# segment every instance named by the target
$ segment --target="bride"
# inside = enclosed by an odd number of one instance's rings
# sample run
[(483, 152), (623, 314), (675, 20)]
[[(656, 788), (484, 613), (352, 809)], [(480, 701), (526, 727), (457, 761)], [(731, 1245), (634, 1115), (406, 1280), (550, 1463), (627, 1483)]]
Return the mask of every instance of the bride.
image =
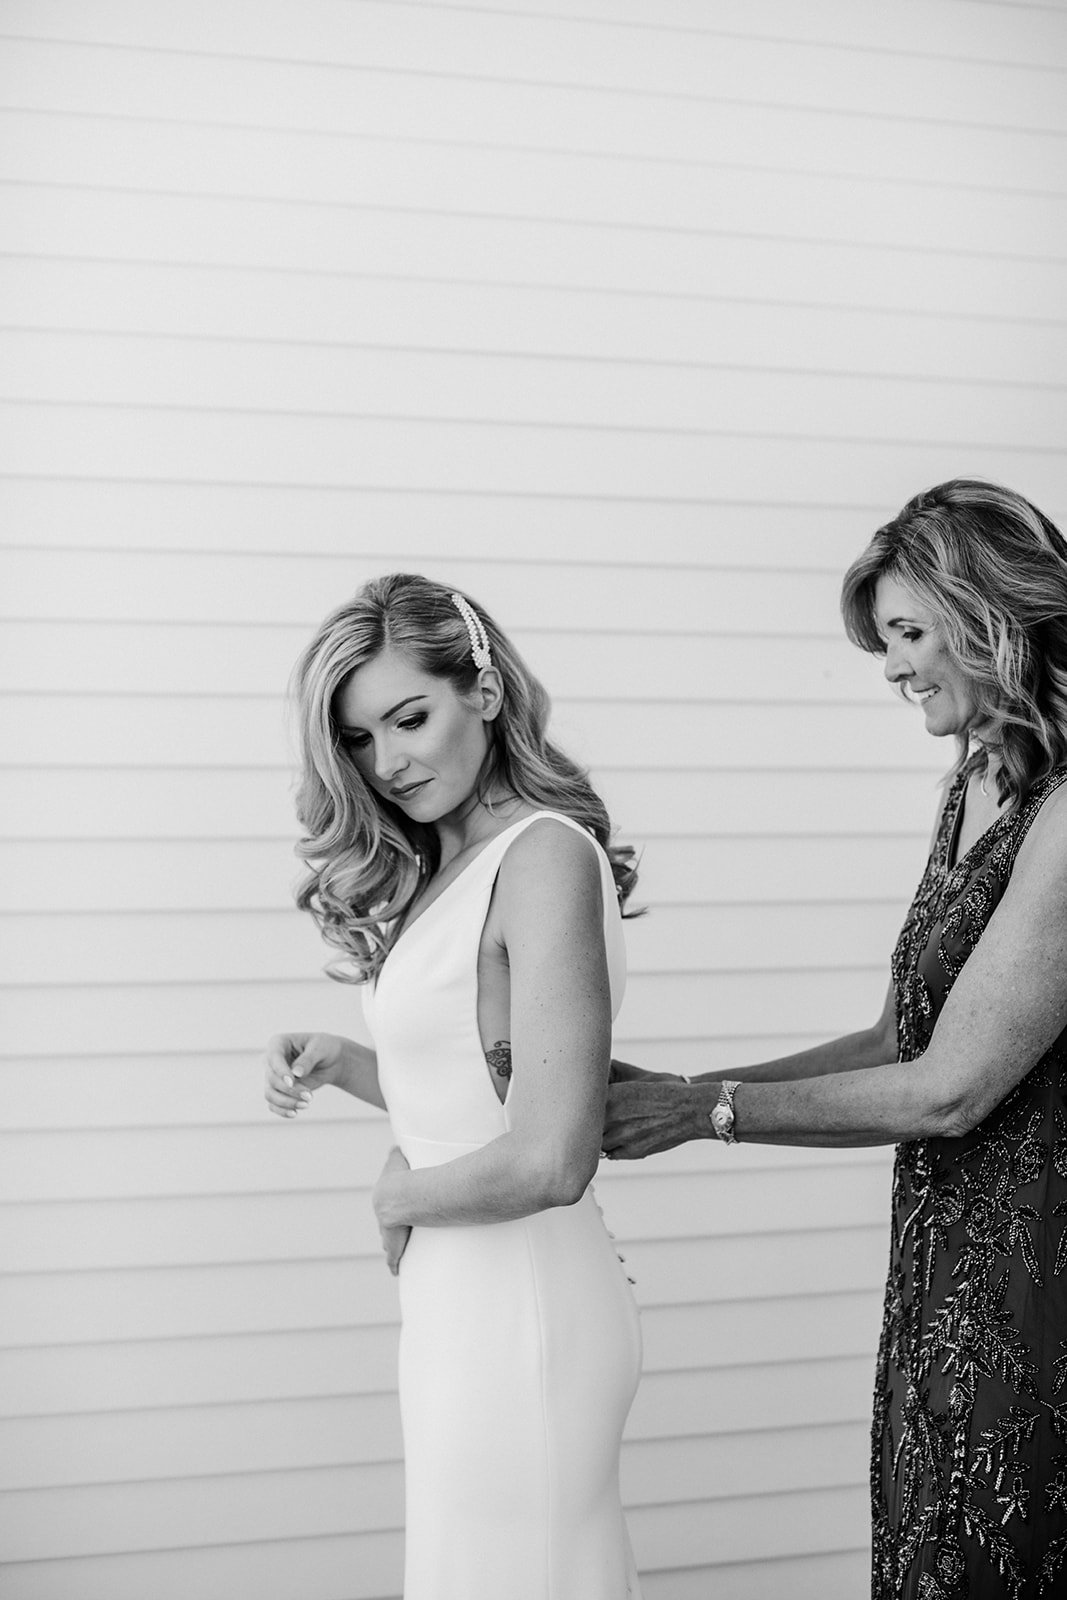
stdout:
[(589, 1185), (597, 1165), (609, 1068), (611, 1022), (621, 1002), (625, 974), (620, 907), (635, 882), (632, 851), (609, 845), (609, 816), (581, 770), (546, 739), (547, 695), (490, 617), (465, 595), (415, 575), (375, 579), (323, 622), (295, 670), (303, 769), (298, 801), (308, 873), (296, 897), (343, 956), (331, 975), (363, 986), (364, 1012), (376, 1049), (323, 1033), (277, 1035), (267, 1047), (266, 1101), (278, 1116), (294, 1118), (327, 1083), (388, 1111), (396, 1141), (373, 1195), (388, 1267), (398, 1275), (402, 1319), (399, 1381), (406, 1475), (406, 1600), (615, 1600), (640, 1595), (617, 1485), (621, 1434), (640, 1373), (640, 1330), (633, 1295)]

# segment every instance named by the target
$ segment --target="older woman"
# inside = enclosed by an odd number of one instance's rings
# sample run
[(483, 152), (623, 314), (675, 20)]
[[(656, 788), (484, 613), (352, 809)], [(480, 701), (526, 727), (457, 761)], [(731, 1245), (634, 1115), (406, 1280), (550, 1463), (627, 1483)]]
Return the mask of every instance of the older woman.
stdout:
[(620, 1069), (610, 1097), (604, 1149), (615, 1158), (638, 1158), (696, 1138), (835, 1147), (895, 1142), (891, 1256), (876, 1382), (872, 1461), (874, 1600), (1021, 1600), (1067, 1593), (1067, 559), (1067, 544), (1051, 522), (1019, 495), (987, 483), (955, 479), (913, 499), (874, 538), (845, 576), (842, 603), (847, 632), (860, 647), (885, 657), (885, 676), (921, 709), (929, 733), (958, 741), (927, 864), (892, 957), (890, 988), (875, 1026), (787, 1058), (685, 1081)]

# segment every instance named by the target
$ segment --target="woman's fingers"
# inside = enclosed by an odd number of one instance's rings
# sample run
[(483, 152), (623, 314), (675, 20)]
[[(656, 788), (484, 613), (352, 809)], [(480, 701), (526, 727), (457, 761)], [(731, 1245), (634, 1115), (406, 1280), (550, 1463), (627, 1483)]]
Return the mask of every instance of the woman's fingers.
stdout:
[(688, 1128), (684, 1097), (677, 1079), (669, 1083), (660, 1081), (626, 1082), (611, 1086), (608, 1093), (602, 1149), (611, 1159), (638, 1159), (671, 1148), (693, 1136)]

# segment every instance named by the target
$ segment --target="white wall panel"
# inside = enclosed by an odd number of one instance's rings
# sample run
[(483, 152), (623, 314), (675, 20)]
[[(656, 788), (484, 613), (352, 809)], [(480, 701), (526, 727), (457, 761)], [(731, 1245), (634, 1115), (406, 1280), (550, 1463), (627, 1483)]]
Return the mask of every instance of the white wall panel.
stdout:
[(842, 499), (891, 494), (907, 459), (924, 484), (948, 466), (951, 475), (976, 475), (980, 461), (988, 474), (1019, 483), (1030, 497), (1048, 503), (1058, 484), (1060, 453), (1050, 446), (996, 444), (958, 434), (928, 442), (916, 436), (852, 441), (807, 435), (807, 418), (779, 436), (726, 431), (683, 434), (624, 428), (561, 428), (535, 423), (502, 424), (478, 418), (467, 421), (318, 417), (264, 413), (253, 418), (175, 408), (87, 407), (71, 402), (60, 406), (0, 405), (0, 420), (14, 456), (30, 474), (120, 475), (132, 457), (149, 465), (146, 475), (159, 481), (196, 472), (220, 481), (322, 482), (325, 486), (388, 488), (412, 485), (447, 492), (468, 490), (479, 475), (490, 490), (536, 493), (543, 482), (542, 460), (551, 459), (558, 489), (567, 494), (649, 496), (665, 481), (681, 496), (743, 496), (753, 482), (781, 472), (801, 498), (818, 497), (832, 478)]
[[(0, 909), (28, 914), (94, 912), (103, 905), (122, 912), (289, 911), (300, 867), (283, 847), (287, 841), (213, 840), (99, 841), (89, 856), (79, 843), (22, 841), (0, 845)], [(921, 868), (927, 834), (917, 832), (882, 837), (875, 851), (867, 839), (842, 836), (809, 839), (799, 851), (796, 836), (782, 833), (750, 837), (643, 837), (637, 902), (656, 906), (655, 917), (632, 923), (630, 939), (655, 939), (667, 905), (702, 907), (732, 904), (752, 920), (773, 915), (761, 907), (819, 903), (899, 901), (908, 878)], [(52, 923), (52, 938), (77, 937), (77, 922), (68, 931)], [(11, 943), (21, 945), (20, 924), (11, 926)]]
[(504, 421), (676, 431), (791, 431), (805, 414), (817, 413), (826, 431), (836, 437), (865, 439), (881, 429), (896, 437), (963, 438), (981, 443), (1057, 447), (1067, 422), (1067, 389), (997, 383), (995, 414), (982, 384), (871, 375), (735, 369), (648, 363), (639, 386), (618, 381), (631, 375), (632, 364), (549, 356), (539, 358), (367, 348), (327, 349), (305, 345), (194, 341), (172, 337), (128, 337), (20, 332), (0, 335), (0, 368), (6, 395), (39, 402), (188, 407), (256, 416), (280, 410), (308, 416), (383, 415), (454, 420), (480, 415)]
[[(474, 493), (444, 497), (405, 491), (386, 493), (239, 485), (170, 484), (162, 497), (158, 486), (133, 481), (45, 480), (0, 479), (3, 525), (42, 555), (46, 547), (99, 550), (104, 529), (109, 548), (144, 552), (161, 549), (292, 554), (296, 535), (307, 560), (325, 555), (406, 557), (419, 563), (445, 555), (453, 570), (464, 573), (471, 558), (531, 557), (568, 563), (611, 560), (614, 564), (647, 566), (653, 535), (659, 565), (743, 566), (758, 571), (792, 570), (840, 572), (855, 553), (857, 532), (896, 507), (871, 501), (849, 507), (760, 499), (730, 505), (728, 518), (710, 518), (708, 503), (679, 501), (631, 502), (609, 495), (593, 516), (587, 503), (544, 491), (533, 497)], [(288, 650), (279, 652), (272, 664), (289, 659)]]
[[(955, 255), (1015, 253), (1020, 235), (1026, 238), (1025, 256), (1034, 261), (1056, 255), (1066, 200), (1054, 194), (999, 194), (995, 213), (977, 203), (971, 191), (886, 181), (860, 184), (847, 177), (732, 169), (711, 163), (696, 171), (671, 164), (588, 155), (505, 152), (467, 147), (460, 163), (452, 149), (397, 141), (383, 162), (381, 141), (226, 128), (156, 120), (0, 110), (0, 180), (80, 186), (96, 182), (103, 171), (119, 189), (294, 201), (300, 207), (325, 204), (373, 212), (379, 209), (585, 226), (715, 236), (725, 231), (765, 238), (795, 237), (862, 246), (895, 245), (906, 225), (921, 233), (925, 248)], [(1067, 118), (1054, 76), (1020, 73), (1033, 125), (1041, 125), (1040, 93), (1050, 93), (1048, 131), (1067, 133)], [(986, 99), (977, 121), (988, 109), (988, 89), (975, 86), (975, 105)], [(915, 80), (905, 77), (907, 92), (922, 92)]]
[[(395, 1385), (397, 1328), (392, 1322), (370, 1326), (164, 1339), (0, 1349), (0, 1367), (10, 1415), (72, 1415), (95, 1409), (100, 1395), (118, 1410), (336, 1394), (336, 1372), (345, 1371), (347, 1393), (388, 1393)], [(642, 1317), (647, 1372), (691, 1369), (694, 1350), (700, 1350), (708, 1367), (730, 1368), (753, 1364), (867, 1354), (881, 1308), (879, 1290), (800, 1296), (771, 1303), (746, 1301), (647, 1307)]]
[[(837, 830), (873, 839), (905, 828), (928, 838), (938, 798), (938, 754), (918, 743), (906, 771), (863, 771), (861, 750), (853, 753), (853, 767), (831, 773), (777, 765), (754, 782), (747, 770), (729, 765), (732, 752), (711, 748), (706, 766), (694, 772), (674, 765), (657, 770), (599, 769), (600, 787), (624, 836), (639, 840), (670, 826), (676, 835), (772, 833), (787, 828), (791, 835), (833, 836)], [(198, 770), (57, 768), (44, 779), (36, 770), (11, 768), (5, 775), (4, 813), (11, 836), (41, 839), (273, 839), (283, 847), (288, 868), (294, 827), (290, 793), (281, 772), (204, 768)], [(669, 807), (663, 807), (664, 779), (669, 793)]]
[[(56, 915), (0, 916), (0, 954), (6, 983), (36, 983), (44, 987), (80, 984), (200, 983), (314, 981), (335, 953), (321, 941), (311, 920), (289, 909), (272, 911), (79, 914), (70, 916), (57, 927)], [(765, 904), (731, 906), (727, 917), (710, 915), (708, 905), (658, 907), (654, 915), (635, 920), (628, 931), (630, 973), (642, 977), (659, 973), (752, 972), (772, 967), (838, 969), (845, 966), (886, 965), (905, 907), (896, 899), (882, 903), (831, 904), (826, 906)]]
[[(255, 983), (44, 986), (11, 992), (6, 1003), (6, 1045), (19, 1055), (135, 1053), (172, 1049), (178, 1040), (194, 1051), (240, 1050), (285, 1028), (308, 1031), (317, 1028), (364, 1037), (358, 994), (318, 980), (265, 980)], [(880, 1013), (886, 980), (885, 961), (871, 967), (747, 971), (726, 973), (634, 975), (616, 1026), (618, 1035), (629, 1042), (705, 1038), (713, 1019), (717, 1031), (745, 1038), (755, 1016), (765, 1032), (849, 1032), (872, 1024)]]
[[(960, 128), (933, 114), (916, 123), (898, 115), (887, 138), (884, 120), (865, 111), (828, 118), (824, 109), (770, 101), (663, 96), (656, 103), (630, 96), (622, 139), (609, 91), (593, 101), (547, 83), (496, 82), (423, 74), (417, 115), (387, 74), (363, 69), (355, 80), (331, 64), (204, 55), (192, 61), (153, 50), (149, 75), (142, 50), (106, 51), (85, 43), (61, 43), (9, 36), (5, 43), (3, 81), (13, 106), (99, 115), (102, 104), (110, 116), (203, 121), (230, 126), (262, 121), (265, 100), (273, 127), (378, 140), (418, 136), (428, 125), (441, 130), (441, 143), (590, 153), (600, 148), (617, 155), (621, 144), (648, 157), (697, 167), (731, 159), (790, 168), (807, 157), (809, 164), (861, 176), (974, 181), (976, 153), (985, 156), (982, 172), (986, 185), (1006, 184), (1015, 190), (1040, 189), (1044, 163), (1055, 162), (1054, 136), (1026, 127), (986, 130), (984, 123)], [(811, 7), (779, 11), (778, 28), (800, 46), (800, 30), (820, 26)], [(1009, 61), (1023, 42), (1011, 28), (1002, 29), (986, 66)], [(840, 117), (849, 116), (848, 146), (835, 141)], [(759, 7), (744, 13), (743, 29), (755, 32)], [(848, 18), (843, 9), (828, 25), (838, 37)], [(701, 22), (723, 22), (721, 7), (712, 18), (705, 9)], [(878, 21), (868, 9), (861, 26), (868, 29)], [(949, 57), (958, 55), (958, 37), (953, 37)], [(930, 31), (923, 42), (934, 56)], [(1018, 62), (1032, 70), (1040, 61)], [(617, 6), (610, 20), (623, 20)]]
[[(384, 216), (353, 239), (351, 218), (300, 213), (277, 203), (91, 194), (91, 205), (61, 187), (44, 193), (20, 227), (16, 192), (13, 247), (54, 233), (53, 250), (25, 250), (0, 262), (0, 281), (9, 320), (21, 326), (278, 342), (352, 343), (565, 354), (638, 363), (652, 360), (823, 369), (835, 358), (850, 371), (923, 376), (1057, 382), (1063, 340), (1059, 267), (1055, 261), (1011, 260), (1018, 299), (1004, 301), (1005, 260), (980, 256), (952, 257), (904, 245), (887, 247), (675, 235), (669, 241), (560, 224), (548, 254), (538, 225)], [(82, 257), (71, 250), (73, 238), (85, 236)], [(286, 265), (265, 265), (285, 251)]]
[[(186, 1265), (206, 1262), (295, 1259), (312, 1237), (321, 1253), (340, 1258), (348, 1251), (374, 1259), (380, 1247), (367, 1183), (355, 1188), (330, 1183), (326, 1173), (311, 1193), (208, 1194), (203, 1197), (152, 1198), (158, 1179), (141, 1174), (136, 1211), (124, 1199), (24, 1202), (18, 1235), (0, 1242), (0, 1268), (17, 1272)], [(743, 1174), (720, 1172), (622, 1180), (601, 1179), (597, 1192), (619, 1231), (628, 1238), (709, 1237), (722, 1233), (768, 1231), (783, 1227), (779, 1198), (762, 1170)], [(831, 1229), (842, 1215), (851, 1225), (878, 1225), (885, 1207), (884, 1165), (867, 1160), (846, 1168), (839, 1164), (794, 1172), (789, 1179), (796, 1214), (812, 1227)]]
[[(596, 654), (581, 647), (588, 629), (554, 631), (508, 630), (514, 643), (543, 682), (567, 684), (567, 698), (642, 701), (736, 700), (857, 702), (884, 707), (887, 693), (879, 659), (862, 660), (843, 638), (791, 634), (745, 636), (735, 632), (643, 635), (598, 627)], [(291, 625), (218, 626), (175, 622), (165, 627), (102, 620), (94, 624), (74, 621), (5, 624), (0, 667), (0, 691), (93, 694), (280, 695), (286, 662), (295, 662), (307, 639), (307, 629)]]
[[(1058, 8), (945, 0), (888, 8), (867, 0), (587, 0), (579, 9), (496, 0), (480, 11), (402, 0), (160, 4), (9, 0), (0, 5), (0, 430), (0, 666), (3, 1183), (5, 1314), (0, 1332), (1, 1536), (14, 1600), (394, 1600), (400, 1586), (400, 1443), (394, 1391), (397, 1288), (381, 1267), (366, 1195), (390, 1136), (381, 1114), (321, 1096), (306, 1123), (277, 1124), (261, 1110), (259, 1050), (275, 1029), (305, 1025), (361, 1032), (359, 993), (321, 978), (328, 952), (290, 903), (297, 866), (283, 695), (291, 664), (316, 619), (375, 571), (418, 569), (467, 587), (495, 612), (552, 690), (558, 736), (591, 764), (620, 832), (644, 853), (619, 1054), (690, 1073), (774, 1056), (874, 1020), (897, 924), (921, 865), (947, 754), (842, 638), (836, 599), (841, 569), (908, 494), (959, 472), (1006, 479), (1064, 520), (1066, 15)], [(866, 1416), (884, 1273), (887, 1152), (692, 1146), (641, 1167), (604, 1165), (597, 1188), (645, 1308), (646, 1375), (623, 1450), (624, 1487), (647, 1600), (850, 1600), (866, 1582)]]
[[(765, 704), (649, 703), (555, 698), (555, 724), (562, 742), (581, 760), (599, 767), (701, 768), (708, 749), (729, 750), (737, 763), (750, 770), (852, 767), (862, 751), (869, 766), (900, 770), (908, 764), (916, 735), (916, 708), (895, 705), (887, 694), (882, 702), (868, 706), (806, 705), (800, 702)], [(108, 696), (75, 703), (71, 697), (41, 695), (0, 699), (0, 737), (6, 750), (19, 752), (23, 761), (40, 768), (101, 764), (118, 771), (128, 766), (246, 768), (284, 768), (288, 750), (284, 707), (281, 698)]]

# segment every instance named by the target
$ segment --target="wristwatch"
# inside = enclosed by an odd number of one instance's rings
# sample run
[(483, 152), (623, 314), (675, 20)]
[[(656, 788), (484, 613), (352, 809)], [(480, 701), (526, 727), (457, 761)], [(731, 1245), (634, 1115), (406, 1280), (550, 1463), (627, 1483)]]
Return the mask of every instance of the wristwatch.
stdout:
[(735, 1116), (734, 1111), (734, 1094), (740, 1083), (736, 1080), (722, 1080), (719, 1098), (709, 1116), (712, 1127), (717, 1137), (725, 1143), (732, 1144), (737, 1142), (734, 1131)]

